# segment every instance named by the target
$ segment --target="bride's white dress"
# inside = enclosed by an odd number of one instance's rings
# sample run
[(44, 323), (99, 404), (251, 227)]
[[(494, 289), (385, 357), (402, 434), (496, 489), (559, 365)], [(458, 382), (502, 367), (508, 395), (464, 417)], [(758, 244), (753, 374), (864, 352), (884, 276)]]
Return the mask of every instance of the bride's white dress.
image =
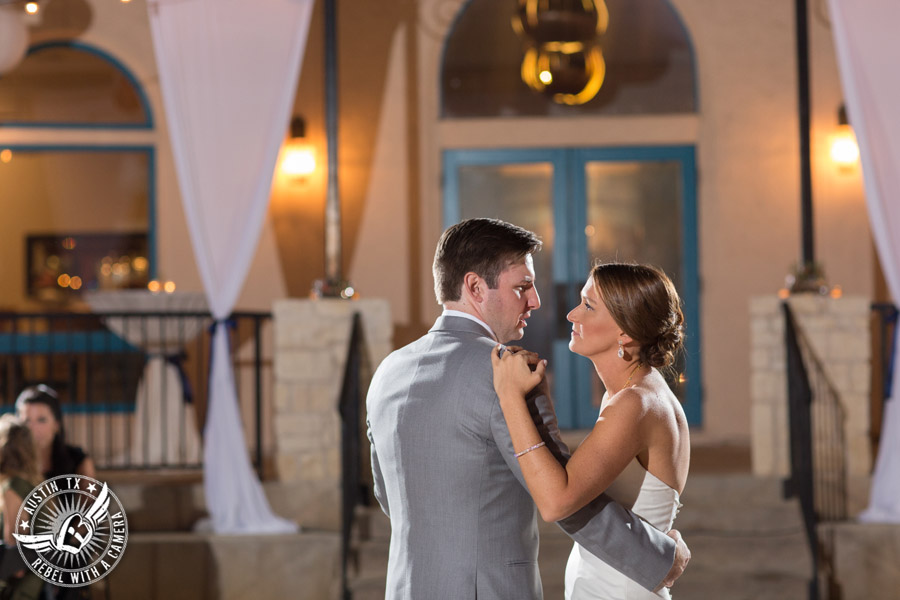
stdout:
[[(565, 575), (565, 600), (586, 600), (590, 599), (621, 600), (670, 598), (669, 590), (664, 588), (658, 593), (650, 592), (604, 562), (576, 543), (569, 557)], [(669, 532), (680, 507), (678, 492), (647, 471), (635, 458), (606, 491), (609, 496), (663, 532)]]

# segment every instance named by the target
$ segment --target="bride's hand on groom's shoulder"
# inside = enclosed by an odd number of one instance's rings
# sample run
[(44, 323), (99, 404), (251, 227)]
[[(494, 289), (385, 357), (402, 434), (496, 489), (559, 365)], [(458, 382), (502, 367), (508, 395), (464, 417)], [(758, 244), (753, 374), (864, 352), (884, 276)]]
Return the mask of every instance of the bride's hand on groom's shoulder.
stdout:
[(493, 380), (495, 390), (501, 399), (522, 399), (534, 388), (542, 382), (546, 368), (546, 360), (541, 360), (538, 354), (515, 346), (507, 346), (497, 345), (492, 352), (491, 357), (494, 375)]

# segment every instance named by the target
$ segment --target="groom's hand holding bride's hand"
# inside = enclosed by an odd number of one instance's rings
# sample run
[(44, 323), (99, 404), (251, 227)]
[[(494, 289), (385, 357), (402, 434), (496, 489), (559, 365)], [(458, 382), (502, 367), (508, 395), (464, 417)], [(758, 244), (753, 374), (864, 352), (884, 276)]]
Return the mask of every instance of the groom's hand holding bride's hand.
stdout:
[(541, 360), (538, 354), (515, 346), (507, 346), (497, 345), (491, 355), (494, 374), (493, 381), (495, 390), (500, 398), (523, 398), (544, 379), (547, 361)]

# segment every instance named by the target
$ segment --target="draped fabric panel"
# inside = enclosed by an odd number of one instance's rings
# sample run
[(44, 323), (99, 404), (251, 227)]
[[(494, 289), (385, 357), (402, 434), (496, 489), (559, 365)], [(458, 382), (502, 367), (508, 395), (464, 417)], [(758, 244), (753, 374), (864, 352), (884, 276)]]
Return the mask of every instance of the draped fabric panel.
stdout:
[(204, 488), (213, 528), (218, 533), (296, 532), (297, 525), (273, 515), (250, 464), (242, 430), (229, 351), (228, 329), (223, 322), (233, 309), (254, 255), (267, 207), (272, 176), (279, 148), (286, 133), (314, 0), (148, 0), (148, 10), (164, 105), (184, 209), (196, 260), (216, 326), (213, 341), (209, 404), (204, 437)]
[[(900, 111), (900, 80), (897, 76), (897, 57), (900, 52), (900, 40), (895, 29), (900, 21), (900, 3), (895, 0), (829, 0), (831, 19), (849, 120), (855, 131), (859, 145), (871, 228), (888, 287), (895, 304), (900, 303)], [(891, 398), (886, 402), (879, 453), (874, 473), (869, 508), (859, 517), (865, 521), (900, 522), (900, 382), (897, 362), (898, 352), (894, 349), (894, 383)]]

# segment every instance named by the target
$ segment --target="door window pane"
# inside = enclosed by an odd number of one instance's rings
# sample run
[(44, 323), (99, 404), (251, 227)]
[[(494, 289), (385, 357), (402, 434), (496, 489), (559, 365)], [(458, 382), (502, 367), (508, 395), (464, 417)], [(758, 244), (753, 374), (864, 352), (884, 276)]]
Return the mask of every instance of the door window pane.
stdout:
[(679, 288), (681, 279), (682, 248), (682, 234), (680, 192), (680, 163), (673, 162), (590, 162), (585, 166), (587, 197), (587, 225), (584, 233), (590, 258), (610, 261), (650, 263), (662, 268)]
[(534, 256), (537, 289), (541, 299), (541, 308), (532, 313), (521, 344), (545, 357), (551, 356), (555, 319), (558, 311), (552, 291), (553, 279), (554, 230), (553, 207), (553, 166), (549, 163), (528, 163), (526, 164), (472, 165), (460, 167), (458, 172), (459, 182), (460, 215), (462, 219), (481, 217), (499, 218), (530, 230), (539, 235), (543, 242), (542, 250)]
[[(672, 280), (683, 297), (682, 211), (680, 163), (673, 161), (647, 162), (594, 162), (585, 164), (587, 215), (587, 223), (584, 234), (590, 259), (598, 259), (604, 262), (649, 263), (661, 268)], [(598, 408), (604, 390), (598, 377), (591, 376), (592, 404)], [(685, 399), (686, 389), (677, 382), (673, 382), (673, 389), (680, 398)], [(678, 373), (684, 372), (684, 357), (679, 356), (674, 367)]]

